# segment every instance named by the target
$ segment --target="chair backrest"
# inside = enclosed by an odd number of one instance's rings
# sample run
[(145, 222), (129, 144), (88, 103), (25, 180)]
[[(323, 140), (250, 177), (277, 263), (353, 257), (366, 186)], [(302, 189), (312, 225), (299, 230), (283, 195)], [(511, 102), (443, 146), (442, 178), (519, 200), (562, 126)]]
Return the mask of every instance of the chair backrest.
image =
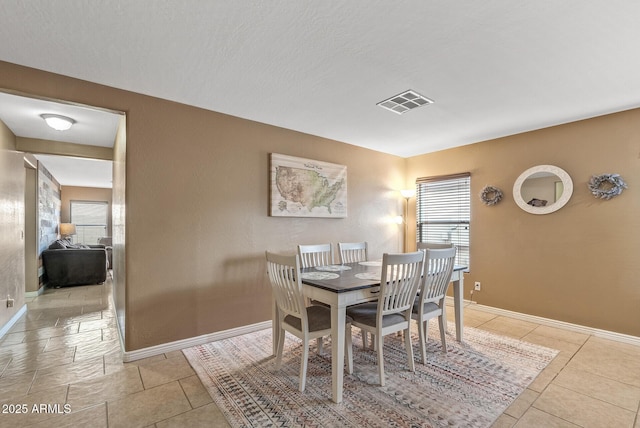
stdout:
[(418, 251), (419, 250), (434, 249), (438, 249), (453, 248), (454, 244), (450, 242), (418, 242), (416, 243)]
[(267, 270), (275, 300), (279, 310), (285, 315), (292, 315), (303, 320), (303, 324), (306, 319), (305, 301), (303, 296), (300, 275), (300, 267), (298, 254), (289, 256), (267, 252), (266, 253), (267, 266)]
[(112, 237), (99, 237), (97, 241), (98, 244), (108, 246), (112, 246)]
[(455, 247), (443, 249), (425, 249), (426, 256), (424, 265), (425, 271), (422, 288), (420, 294), (422, 302), (432, 302), (439, 303), (446, 295), (452, 275), (457, 249)]
[(382, 316), (393, 313), (398, 313), (408, 310), (410, 311), (414, 303), (419, 288), (421, 284), (421, 278), (425, 254), (422, 250), (409, 253), (389, 254), (387, 253), (383, 254), (380, 293), (378, 303), (378, 326), (382, 320)]
[(341, 242), (338, 243), (340, 259), (340, 263), (353, 263), (368, 260), (368, 246), (367, 242), (349, 243), (345, 243)]
[(331, 243), (327, 244), (305, 245), (298, 245), (298, 254), (300, 258), (301, 267), (303, 268), (319, 266), (333, 265), (333, 249)]

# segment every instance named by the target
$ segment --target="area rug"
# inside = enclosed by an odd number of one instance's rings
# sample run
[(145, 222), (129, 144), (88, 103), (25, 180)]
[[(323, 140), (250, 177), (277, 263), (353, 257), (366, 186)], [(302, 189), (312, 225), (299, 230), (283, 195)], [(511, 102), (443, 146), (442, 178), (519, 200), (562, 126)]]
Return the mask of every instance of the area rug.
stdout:
[(447, 335), (448, 354), (442, 354), (437, 327), (431, 327), (428, 345), (428, 364), (422, 365), (418, 350), (417, 330), (413, 332), (416, 372), (408, 371), (403, 339), (394, 335), (385, 336), (384, 352), (386, 386), (379, 387), (375, 351), (362, 349), (360, 338), (354, 334), (354, 375), (344, 375), (343, 403), (336, 404), (331, 401), (331, 351), (326, 339), (324, 354), (318, 355), (313, 344), (310, 353), (305, 393), (298, 392), (300, 360), (302, 345), (297, 338), (286, 334), (283, 364), (280, 370), (275, 370), (275, 358), (271, 355), (272, 335), (269, 329), (189, 348), (183, 352), (216, 403), (232, 427), (489, 427), (524, 390), (556, 355), (557, 351), (466, 326), (463, 345), (455, 341), (453, 329)]

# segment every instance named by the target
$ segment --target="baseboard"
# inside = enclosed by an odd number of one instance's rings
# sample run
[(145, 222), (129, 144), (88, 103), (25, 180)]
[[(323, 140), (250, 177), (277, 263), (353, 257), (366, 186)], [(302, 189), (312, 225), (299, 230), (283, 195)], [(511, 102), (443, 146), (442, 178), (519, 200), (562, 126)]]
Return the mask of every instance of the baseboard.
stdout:
[(474, 309), (498, 315), (502, 315), (521, 320), (548, 326), (560, 328), (580, 333), (587, 334), (602, 338), (633, 345), (640, 346), (640, 337), (589, 327), (570, 323), (531, 315), (511, 311), (470, 302)]
[(229, 338), (269, 328), (272, 326), (271, 320), (231, 329), (195, 337), (154, 346), (133, 351), (123, 352), (123, 362), (129, 362), (150, 357), (169, 352), (177, 351), (194, 346)]
[(43, 284), (37, 291), (35, 291), (25, 292), (25, 297), (28, 298), (34, 298), (39, 296), (44, 293), (45, 287)]
[(0, 339), (4, 337), (17, 321), (18, 321), (20, 317), (26, 313), (27, 309), (27, 305), (25, 303), (20, 309), (5, 325), (0, 328)]
[[(163, 344), (128, 352), (123, 351), (123, 362), (129, 362), (191, 347), (265, 329), (272, 326), (271, 320), (249, 325), (213, 333)], [(640, 337), (633, 336), (584, 326), (546, 318), (530, 315), (478, 304), (474, 302), (465, 300), (465, 305), (472, 305), (474, 309), (548, 326), (560, 328), (633, 345), (640, 346)], [(124, 345), (121, 337), (121, 345), (124, 350)]]

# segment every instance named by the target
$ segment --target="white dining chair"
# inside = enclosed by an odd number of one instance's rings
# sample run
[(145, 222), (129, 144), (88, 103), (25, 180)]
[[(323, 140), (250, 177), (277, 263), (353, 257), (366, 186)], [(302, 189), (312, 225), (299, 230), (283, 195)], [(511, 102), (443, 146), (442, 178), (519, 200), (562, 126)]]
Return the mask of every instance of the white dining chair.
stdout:
[(417, 250), (436, 249), (452, 248), (455, 245), (451, 242), (417, 242), (416, 245)]
[(347, 243), (343, 242), (339, 242), (338, 245), (340, 259), (340, 263), (352, 263), (364, 261), (368, 261), (368, 243), (366, 242)]
[(298, 254), (300, 257), (301, 267), (303, 268), (332, 265), (334, 258), (332, 245), (329, 242), (328, 244), (298, 245)]
[[(340, 263), (354, 263), (364, 261), (368, 261), (368, 242), (361, 242), (349, 243), (339, 242), (338, 245), (340, 259)], [(363, 348), (368, 348), (369, 334), (365, 331), (363, 329), (361, 334), (362, 338)], [(374, 337), (371, 337), (371, 346), (373, 346)]]
[[(266, 255), (268, 275), (271, 283), (277, 308), (278, 319), (277, 324), (279, 330), (276, 357), (276, 368), (280, 369), (284, 345), (285, 331), (303, 340), (303, 352), (300, 370), (299, 391), (304, 392), (306, 384), (306, 378), (309, 350), (309, 342), (313, 339), (331, 335), (331, 310), (324, 306), (306, 306), (301, 283), (299, 255), (290, 256), (274, 254), (267, 251)], [(353, 371), (353, 363), (351, 339), (351, 335), (346, 333), (345, 338), (347, 370), (350, 375)], [(347, 316), (346, 323), (347, 333), (351, 330), (351, 319)]]
[[(426, 242), (419, 242), (416, 244), (418, 250), (424, 251), (428, 249), (439, 249), (454, 248), (455, 246), (453, 242), (435, 241), (428, 241)], [(446, 328), (447, 317), (446, 319), (446, 307), (443, 307), (443, 317)], [(426, 262), (425, 265), (426, 267)]]
[(409, 370), (415, 371), (410, 331), (412, 310), (421, 281), (425, 253), (421, 251), (408, 253), (396, 254), (383, 254), (381, 281), (378, 301), (347, 307), (347, 315), (352, 318), (352, 325), (360, 328), (375, 336), (378, 368), (381, 386), (385, 386), (383, 348), (384, 336), (403, 330)]
[(418, 323), (420, 347), (422, 358), (422, 363), (426, 365), (426, 344), (428, 337), (428, 322), (431, 318), (438, 317), (443, 354), (447, 352), (446, 341), (446, 325), (445, 298), (452, 276), (456, 254), (456, 247), (439, 249), (425, 249), (424, 273), (420, 292), (415, 301), (411, 315)]

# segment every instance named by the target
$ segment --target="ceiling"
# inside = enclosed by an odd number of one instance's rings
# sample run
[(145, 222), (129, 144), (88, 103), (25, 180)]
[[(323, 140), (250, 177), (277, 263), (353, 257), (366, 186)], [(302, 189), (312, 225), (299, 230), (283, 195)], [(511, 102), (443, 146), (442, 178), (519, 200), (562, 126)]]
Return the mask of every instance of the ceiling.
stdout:
[[(0, 40), (12, 40), (0, 45), (0, 60), (11, 62), (332, 139), (404, 157), (421, 154), (633, 108), (640, 107), (640, 58), (638, 54), (640, 3), (636, 0), (498, 0), (445, 2), (432, 0), (387, 1), (365, 0), (311, 2), (295, 0), (231, 0), (204, 2), (177, 0), (151, 0), (92, 2), (81, 0), (5, 0), (0, 3)], [(410, 88), (435, 102), (400, 115), (378, 107), (377, 103)]]
[[(113, 147), (118, 127), (120, 116), (115, 113), (89, 107), (21, 96), (0, 91), (0, 118), (16, 136), (76, 144), (104, 147)], [(62, 186), (112, 188), (112, 162), (102, 160), (50, 155), (36, 154), (36, 158), (43, 164)], [(42, 114), (57, 114), (73, 118), (76, 122), (68, 131), (57, 131), (49, 127), (40, 116)]]

